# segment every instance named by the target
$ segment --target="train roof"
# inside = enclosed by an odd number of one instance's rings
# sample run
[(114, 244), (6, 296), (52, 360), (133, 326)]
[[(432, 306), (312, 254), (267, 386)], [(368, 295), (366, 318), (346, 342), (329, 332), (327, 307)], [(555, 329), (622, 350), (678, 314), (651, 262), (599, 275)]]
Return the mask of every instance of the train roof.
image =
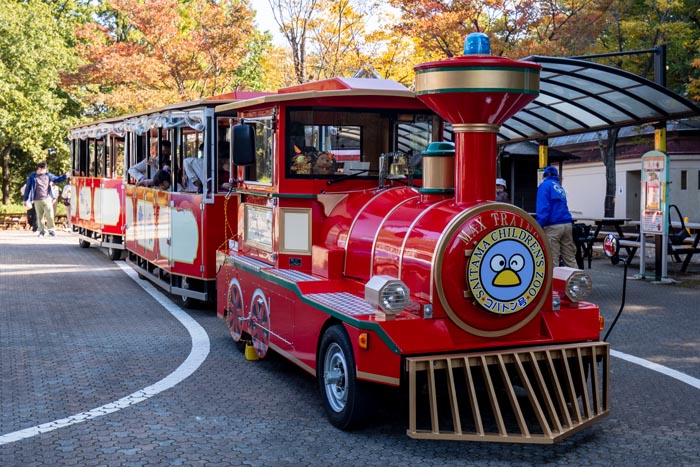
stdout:
[(201, 121), (204, 108), (210, 108), (237, 100), (248, 100), (268, 94), (264, 92), (242, 91), (233, 91), (233, 92), (217, 95), (206, 98), (180, 102), (157, 108), (153, 108), (133, 113), (86, 123), (73, 127), (70, 132), (72, 138), (99, 137), (110, 133), (119, 134), (126, 130), (129, 122), (143, 126), (152, 127), (160, 121), (171, 121), (175, 119), (194, 122)]
[(416, 98), (413, 92), (401, 84), (392, 80), (367, 78), (346, 78), (336, 77), (329, 79), (305, 83), (280, 89), (277, 93), (261, 96), (251, 99), (227, 103), (216, 107), (217, 112), (247, 108), (260, 107), (270, 104), (317, 99), (323, 99), (339, 97), (348, 98), (367, 96), (407, 99), (414, 101), (417, 107), (425, 107)]

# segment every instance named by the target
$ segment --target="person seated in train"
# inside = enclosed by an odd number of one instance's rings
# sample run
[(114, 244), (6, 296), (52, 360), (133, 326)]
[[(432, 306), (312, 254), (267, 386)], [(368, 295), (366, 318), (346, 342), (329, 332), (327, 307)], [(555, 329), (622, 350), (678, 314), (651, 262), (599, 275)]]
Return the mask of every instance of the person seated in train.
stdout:
[(171, 184), (171, 176), (169, 168), (165, 168), (157, 171), (152, 179), (144, 179), (138, 182), (137, 182), (136, 186), (141, 186), (152, 187), (164, 191), (169, 191)]
[(183, 163), (184, 171), (183, 183), (184, 187), (184, 191), (201, 193), (203, 189), (204, 171), (204, 159), (197, 157), (190, 157), (184, 159)]
[(171, 158), (171, 145), (170, 141), (164, 140), (161, 143), (160, 157), (156, 156), (149, 158), (145, 158), (136, 164), (129, 168), (128, 173), (137, 183), (147, 178), (147, 167), (149, 166), (154, 170), (163, 169), (172, 165)]
[(220, 158), (218, 166), (219, 166), (217, 175), (218, 177), (218, 185), (219, 191), (228, 191), (231, 187), (231, 183), (229, 182), (230, 176), (230, 162), (228, 158)]

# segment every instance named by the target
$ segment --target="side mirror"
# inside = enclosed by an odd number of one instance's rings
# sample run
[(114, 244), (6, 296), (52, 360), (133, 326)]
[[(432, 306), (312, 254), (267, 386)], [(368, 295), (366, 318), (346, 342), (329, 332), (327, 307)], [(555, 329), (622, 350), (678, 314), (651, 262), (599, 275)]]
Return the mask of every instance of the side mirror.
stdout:
[(621, 260), (619, 256), (619, 251), (620, 247), (619, 238), (614, 234), (608, 234), (605, 238), (603, 244), (603, 250), (605, 255), (611, 260), (612, 264), (618, 264)]
[(243, 166), (255, 164), (255, 131), (253, 125), (243, 124), (240, 124), (233, 126), (233, 164)]

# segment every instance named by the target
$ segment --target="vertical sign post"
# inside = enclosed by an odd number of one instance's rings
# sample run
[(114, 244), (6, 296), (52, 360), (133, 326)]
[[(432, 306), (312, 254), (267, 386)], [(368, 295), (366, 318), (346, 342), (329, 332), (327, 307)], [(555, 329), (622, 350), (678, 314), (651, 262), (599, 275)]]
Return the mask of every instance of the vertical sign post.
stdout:
[(655, 150), (645, 153), (642, 157), (641, 217), (640, 226), (640, 277), (645, 275), (645, 249), (646, 235), (655, 235), (655, 272), (656, 280), (662, 280), (667, 277), (667, 265), (666, 261), (668, 236), (668, 203), (669, 165), (669, 156), (663, 152)]

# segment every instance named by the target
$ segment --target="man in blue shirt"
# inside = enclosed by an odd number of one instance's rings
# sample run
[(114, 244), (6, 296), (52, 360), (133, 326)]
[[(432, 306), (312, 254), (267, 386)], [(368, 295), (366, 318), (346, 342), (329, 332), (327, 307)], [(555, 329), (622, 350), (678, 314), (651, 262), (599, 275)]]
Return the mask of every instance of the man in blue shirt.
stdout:
[(566, 193), (559, 181), (557, 168), (549, 166), (544, 169), (544, 179), (538, 188), (536, 204), (537, 221), (542, 227), (549, 240), (554, 266), (559, 266), (560, 253), (565, 267), (577, 268), (577, 263), (575, 257), (576, 250), (572, 232), (572, 217), (568, 208)]
[[(61, 176), (55, 176), (48, 171), (46, 162), (41, 161), (37, 165), (36, 171), (29, 175), (25, 187), (23, 198), (25, 206), (34, 206), (36, 213), (36, 221), (38, 225), (39, 236), (44, 237), (46, 227), (50, 236), (56, 236), (55, 231), (53, 202), (54, 194), (50, 186), (51, 182), (56, 183), (61, 183), (69, 177), (69, 173)], [(44, 220), (47, 222), (45, 227)]]

